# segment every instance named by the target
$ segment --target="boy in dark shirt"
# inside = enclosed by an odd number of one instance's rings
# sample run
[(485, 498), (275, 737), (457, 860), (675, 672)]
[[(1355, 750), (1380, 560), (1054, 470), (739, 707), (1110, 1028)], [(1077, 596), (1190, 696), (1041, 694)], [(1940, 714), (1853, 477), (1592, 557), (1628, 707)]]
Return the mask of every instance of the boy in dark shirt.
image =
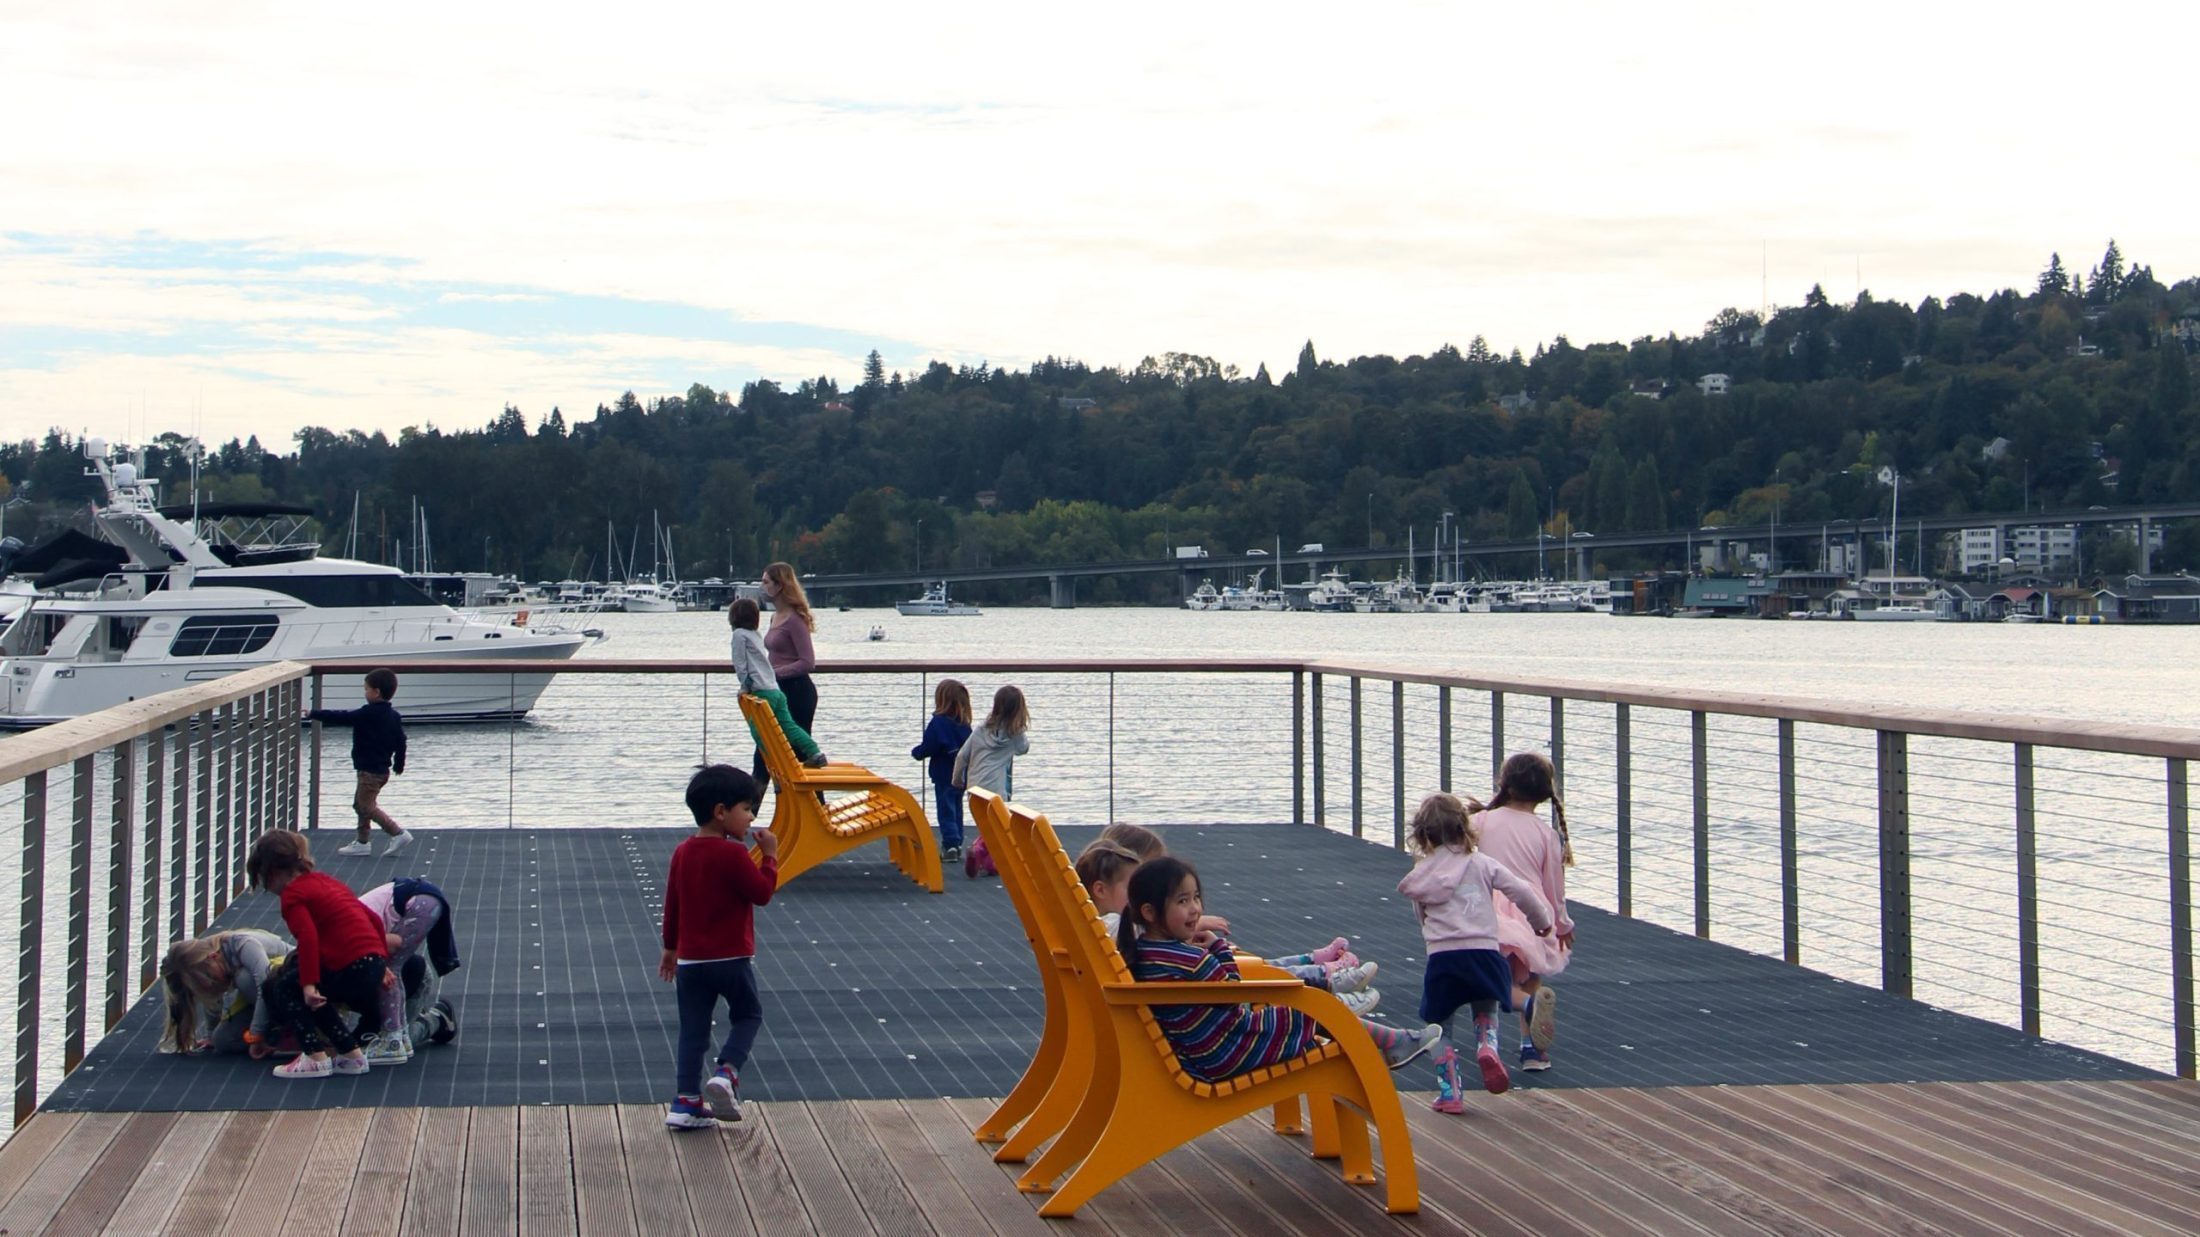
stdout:
[[(700, 831), (675, 848), (665, 889), (659, 978), (674, 983), (680, 1022), (676, 1059), (676, 1095), (665, 1121), (673, 1129), (711, 1128), (718, 1121), (741, 1121), (738, 1079), (763, 1020), (754, 967), (753, 908), (768, 903), (777, 887), (777, 838), (767, 829), (753, 833), (762, 861), (752, 861), (747, 843), (762, 795), (759, 783), (748, 772), (718, 763), (698, 769), (684, 795)], [(697, 1086), (718, 1000), (727, 1003), (730, 1025), (712, 1077), (699, 1090)]]
[(309, 720), (353, 728), (352, 761), (358, 777), (353, 804), (357, 819), (355, 842), (336, 848), (339, 855), (358, 856), (373, 854), (370, 838), (371, 827), (378, 824), (392, 838), (381, 855), (388, 858), (411, 844), (415, 838), (378, 805), (378, 796), (392, 774), (403, 775), (406, 762), (406, 738), (400, 714), (389, 703), (398, 688), (397, 676), (389, 668), (377, 668), (364, 676), (365, 705), (356, 710), (318, 709), (308, 713)]

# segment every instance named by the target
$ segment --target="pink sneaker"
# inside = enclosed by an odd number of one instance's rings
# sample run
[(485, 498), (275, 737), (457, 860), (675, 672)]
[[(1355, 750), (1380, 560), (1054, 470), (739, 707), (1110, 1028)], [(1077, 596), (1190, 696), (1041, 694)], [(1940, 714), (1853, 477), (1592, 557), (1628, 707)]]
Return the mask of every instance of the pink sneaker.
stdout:
[(328, 1078), (334, 1071), (334, 1064), (328, 1059), (315, 1060), (309, 1056), (301, 1055), (292, 1062), (272, 1068), (273, 1075), (281, 1079), (290, 1080)]
[(1441, 1095), (1431, 1101), (1431, 1109), (1439, 1114), (1458, 1115), (1463, 1115), (1466, 1111), (1463, 1099), (1456, 1095), (1446, 1097)]
[(1496, 1046), (1485, 1042), (1478, 1047), (1476, 1056), (1486, 1088), (1490, 1094), (1502, 1094), (1509, 1090), (1510, 1084), (1509, 1075)]
[(1348, 939), (1340, 936), (1327, 945), (1312, 951), (1309, 955), (1315, 963), (1325, 965), (1357, 965), (1357, 959), (1351, 955)]

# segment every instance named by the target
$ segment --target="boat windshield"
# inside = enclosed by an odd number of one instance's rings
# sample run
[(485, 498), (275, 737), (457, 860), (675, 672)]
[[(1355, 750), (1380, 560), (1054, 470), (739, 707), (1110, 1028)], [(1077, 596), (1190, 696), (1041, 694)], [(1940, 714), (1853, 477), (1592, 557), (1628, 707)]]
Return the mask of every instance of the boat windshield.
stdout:
[(267, 614), (196, 616), (184, 621), (169, 647), (169, 654), (174, 657), (233, 656), (260, 651), (272, 640), (278, 625), (278, 618)]
[(311, 606), (323, 608), (363, 608), (437, 606), (440, 602), (403, 577), (393, 575), (275, 574), (244, 576), (204, 573), (199, 579), (207, 585), (231, 585), (262, 589), (291, 596)]

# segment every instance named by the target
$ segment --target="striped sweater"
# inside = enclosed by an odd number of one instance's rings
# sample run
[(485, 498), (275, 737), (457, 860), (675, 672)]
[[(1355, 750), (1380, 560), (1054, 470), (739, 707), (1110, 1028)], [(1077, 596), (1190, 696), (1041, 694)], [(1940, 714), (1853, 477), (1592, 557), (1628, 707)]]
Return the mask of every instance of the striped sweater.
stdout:
[[(1218, 1082), (1302, 1055), (1319, 1045), (1314, 1020), (1295, 1010), (1269, 1006), (1240, 1005), (1156, 1005), (1152, 1010), (1186, 1071), (1201, 1081)], [(1228, 940), (1218, 937), (1210, 950), (1179, 941), (1144, 938), (1139, 941), (1132, 969), (1135, 979), (1144, 982), (1238, 981), (1240, 977)]]

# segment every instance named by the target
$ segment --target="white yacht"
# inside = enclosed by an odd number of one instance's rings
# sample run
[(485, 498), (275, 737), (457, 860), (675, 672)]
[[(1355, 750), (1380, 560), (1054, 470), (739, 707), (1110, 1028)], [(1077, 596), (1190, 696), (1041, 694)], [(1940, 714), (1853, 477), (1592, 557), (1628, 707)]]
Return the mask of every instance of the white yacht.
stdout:
[(1939, 622), (1942, 616), (1935, 610), (1914, 602), (1891, 601), (1869, 609), (1852, 609), (1849, 616), (1857, 621), (1874, 622)]
[(947, 617), (974, 617), (983, 614), (979, 607), (971, 604), (953, 602), (949, 599), (946, 581), (928, 585), (920, 598), (897, 603), (896, 609), (903, 616)]
[(1216, 590), (1211, 580), (1204, 580), (1183, 603), (1185, 609), (1200, 612), (1215, 611), (1223, 608), (1223, 598), (1221, 593)]
[(1341, 612), (1352, 610), (1355, 594), (1342, 570), (1333, 569), (1324, 573), (1309, 595), (1310, 607), (1316, 611)]
[(678, 607), (679, 590), (677, 586), (667, 585), (654, 580), (645, 579), (628, 582), (612, 590), (607, 596), (606, 608), (617, 608), (629, 613), (674, 613)]
[[(94, 438), (85, 447), (107, 499), (92, 515), (104, 540), (72, 532), (19, 556), (10, 570), (40, 573), (33, 582), (41, 590), (0, 636), (0, 729), (39, 726), (276, 661), (372, 661), (393, 666), (462, 659), (565, 660), (587, 642), (583, 634), (469, 619), (412, 585), (394, 567), (318, 556), (318, 545), (297, 538), (304, 509), (268, 504), (157, 504), (157, 483), (141, 477), (141, 463), (109, 456), (104, 441)], [(524, 716), (554, 676), (492, 674), (417, 675), (406, 681), (398, 703), (409, 721), (456, 721)]]

